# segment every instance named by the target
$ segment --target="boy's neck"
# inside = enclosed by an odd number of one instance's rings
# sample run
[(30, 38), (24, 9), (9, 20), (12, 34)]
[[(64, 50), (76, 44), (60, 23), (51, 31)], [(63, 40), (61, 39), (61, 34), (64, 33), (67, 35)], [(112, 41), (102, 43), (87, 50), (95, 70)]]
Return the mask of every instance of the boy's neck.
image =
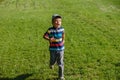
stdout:
[(56, 29), (59, 29), (61, 26), (56, 27), (52, 26)]

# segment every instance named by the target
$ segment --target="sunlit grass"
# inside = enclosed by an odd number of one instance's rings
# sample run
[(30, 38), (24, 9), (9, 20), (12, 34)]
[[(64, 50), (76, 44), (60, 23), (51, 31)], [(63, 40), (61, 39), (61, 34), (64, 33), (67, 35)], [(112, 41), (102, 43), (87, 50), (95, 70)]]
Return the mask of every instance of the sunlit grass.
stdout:
[(48, 28), (51, 24), (51, 14), (57, 13), (63, 16), (63, 25), (65, 29), (66, 34), (65, 53), (65, 59), (64, 57), (65, 65), (65, 76), (66, 80), (120, 80), (120, 54), (119, 56), (120, 50), (120, 27), (119, 8), (118, 3), (112, 0), (108, 1), (109, 0), (100, 0), (96, 1), (92, 0), (76, 0), (72, 1), (72, 0), (68, 1), (62, 0), (61, 1), (57, 0), (52, 1), (48, 0), (41, 1), (37, 0), (0, 0), (0, 57), (0, 80), (23, 79), (29, 80), (31, 79), (36, 80), (34, 79), (41, 80), (51, 80), (57, 77), (57, 72), (58, 68), (55, 64), (55, 70), (49, 70), (49, 55), (48, 46), (49, 46), (48, 42), (43, 39), (43, 34)]

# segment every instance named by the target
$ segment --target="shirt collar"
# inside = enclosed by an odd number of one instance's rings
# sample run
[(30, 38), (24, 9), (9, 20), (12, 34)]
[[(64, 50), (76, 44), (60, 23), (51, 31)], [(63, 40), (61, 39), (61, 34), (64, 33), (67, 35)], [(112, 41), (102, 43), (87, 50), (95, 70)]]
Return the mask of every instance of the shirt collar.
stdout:
[(57, 28), (55, 28), (53, 25), (53, 29), (59, 29), (61, 28), (61, 26)]

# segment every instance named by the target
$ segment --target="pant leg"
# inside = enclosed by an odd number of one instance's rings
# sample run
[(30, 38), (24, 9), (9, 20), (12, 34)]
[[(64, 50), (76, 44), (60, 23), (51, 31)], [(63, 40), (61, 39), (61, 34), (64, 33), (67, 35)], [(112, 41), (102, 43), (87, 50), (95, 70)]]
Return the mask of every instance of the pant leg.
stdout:
[(54, 65), (56, 61), (57, 57), (56, 55), (56, 51), (50, 51), (50, 65)]
[(64, 56), (64, 51), (58, 51), (58, 52), (57, 56), (58, 54), (57, 61), (59, 68), (58, 74), (60, 74), (57, 76), (61, 77), (64, 77), (64, 60), (63, 62)]

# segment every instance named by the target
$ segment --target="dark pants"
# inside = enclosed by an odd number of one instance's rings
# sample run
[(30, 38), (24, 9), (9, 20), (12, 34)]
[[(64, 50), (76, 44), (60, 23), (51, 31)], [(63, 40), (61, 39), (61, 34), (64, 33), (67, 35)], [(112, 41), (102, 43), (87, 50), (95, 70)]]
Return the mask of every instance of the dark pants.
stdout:
[(64, 56), (64, 51), (63, 50), (61, 51), (53, 51), (55, 50), (52, 51), (51, 49), (50, 54), (50, 63), (51, 67), (53, 65), (57, 62), (57, 63), (59, 67), (58, 75), (59, 74), (58, 76), (60, 77), (64, 77), (64, 73), (63, 75), (64, 71), (64, 64), (63, 60)]

